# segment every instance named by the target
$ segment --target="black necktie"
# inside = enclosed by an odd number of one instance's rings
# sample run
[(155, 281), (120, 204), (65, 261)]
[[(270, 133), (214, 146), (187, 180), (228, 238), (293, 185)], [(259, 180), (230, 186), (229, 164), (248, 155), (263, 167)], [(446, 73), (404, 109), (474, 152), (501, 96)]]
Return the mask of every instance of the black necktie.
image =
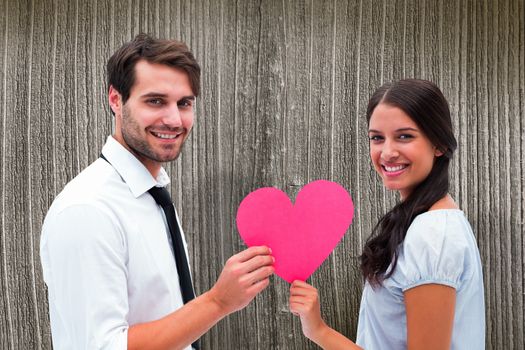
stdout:
[[(175, 213), (173, 204), (169, 192), (163, 187), (153, 187), (148, 191), (155, 200), (158, 205), (160, 205), (164, 212), (166, 217), (170, 233), (174, 250), (174, 254), (180, 285), (182, 297), (185, 304), (195, 298), (190, 272), (181, 234)], [(200, 349), (198, 339), (192, 345), (194, 349)]]
[[(195, 298), (190, 272), (181, 234), (175, 213), (174, 207), (169, 193), (165, 188), (153, 187), (148, 191), (152, 196), (158, 205), (160, 205), (164, 212), (167, 220), (173, 247), (176, 266), (178, 274), (182, 297), (185, 304)], [(199, 340), (197, 340), (191, 345), (194, 349), (199, 350), (200, 348)], [(111, 164), (102, 153), (100, 157)]]
[(163, 187), (153, 187), (148, 191), (155, 200), (157, 204), (161, 206), (165, 214), (167, 221), (172, 241), (176, 265), (179, 278), (182, 295), (185, 304), (195, 298), (188, 264), (182, 238), (169, 192)]

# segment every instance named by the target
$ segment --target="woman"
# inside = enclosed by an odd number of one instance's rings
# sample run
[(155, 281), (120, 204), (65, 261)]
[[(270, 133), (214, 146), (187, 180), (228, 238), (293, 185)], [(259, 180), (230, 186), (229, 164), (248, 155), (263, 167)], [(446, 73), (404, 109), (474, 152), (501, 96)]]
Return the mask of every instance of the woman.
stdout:
[(295, 281), (290, 288), (290, 310), (300, 317), (304, 334), (324, 349), (484, 349), (485, 339), (483, 280), (478, 249), (469, 223), (450, 195), (448, 169), (450, 160), (457, 145), (454, 137), (448, 104), (440, 90), (432, 82), (410, 79), (384, 85), (375, 92), (368, 105), (367, 114), (371, 160), (385, 187), (399, 192), (402, 201), (381, 218), (365, 245), (361, 259), (361, 267), (365, 282), (361, 303), (356, 344), (325, 324), (321, 317), (317, 291), (305, 282)]

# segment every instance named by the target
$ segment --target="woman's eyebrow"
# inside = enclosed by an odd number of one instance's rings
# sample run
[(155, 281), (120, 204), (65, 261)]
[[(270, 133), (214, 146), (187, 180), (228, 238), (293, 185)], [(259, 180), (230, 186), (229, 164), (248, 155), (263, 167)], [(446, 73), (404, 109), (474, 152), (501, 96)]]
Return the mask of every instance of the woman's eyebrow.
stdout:
[[(406, 127), (404, 128), (400, 128), (395, 130), (395, 132), (401, 132), (410, 131), (419, 132), (419, 130), (415, 128), (410, 127)], [(369, 133), (381, 133), (381, 131), (373, 129), (369, 129), (368, 132)]]
[(419, 132), (419, 130), (411, 127), (404, 127), (406, 128), (401, 128), (396, 130), (396, 132), (411, 131)]

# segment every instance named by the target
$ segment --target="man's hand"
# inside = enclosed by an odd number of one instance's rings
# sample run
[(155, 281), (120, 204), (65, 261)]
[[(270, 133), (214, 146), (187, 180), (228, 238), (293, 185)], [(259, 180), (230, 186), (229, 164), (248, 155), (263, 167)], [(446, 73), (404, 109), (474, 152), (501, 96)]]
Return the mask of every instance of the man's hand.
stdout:
[(270, 255), (272, 251), (267, 247), (261, 246), (259, 247), (251, 247), (235, 255), (228, 259), (216, 283), (208, 293), (224, 312), (227, 314), (237, 311), (247, 306), (254, 297), (268, 286), (269, 282), (269, 276), (273, 274), (274, 270), (273, 264), (275, 259)]

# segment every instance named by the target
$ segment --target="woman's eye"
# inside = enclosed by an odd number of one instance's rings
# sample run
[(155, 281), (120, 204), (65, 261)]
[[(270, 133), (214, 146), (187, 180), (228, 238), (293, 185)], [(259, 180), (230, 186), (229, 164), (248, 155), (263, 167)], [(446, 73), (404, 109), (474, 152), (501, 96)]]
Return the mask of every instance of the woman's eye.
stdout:
[(372, 141), (378, 141), (382, 140), (382, 137), (378, 135), (371, 135), (373, 136), (369, 136), (369, 140)]
[(414, 137), (413, 136), (409, 134), (403, 134), (399, 136), (399, 139), (404, 140), (410, 139)]

